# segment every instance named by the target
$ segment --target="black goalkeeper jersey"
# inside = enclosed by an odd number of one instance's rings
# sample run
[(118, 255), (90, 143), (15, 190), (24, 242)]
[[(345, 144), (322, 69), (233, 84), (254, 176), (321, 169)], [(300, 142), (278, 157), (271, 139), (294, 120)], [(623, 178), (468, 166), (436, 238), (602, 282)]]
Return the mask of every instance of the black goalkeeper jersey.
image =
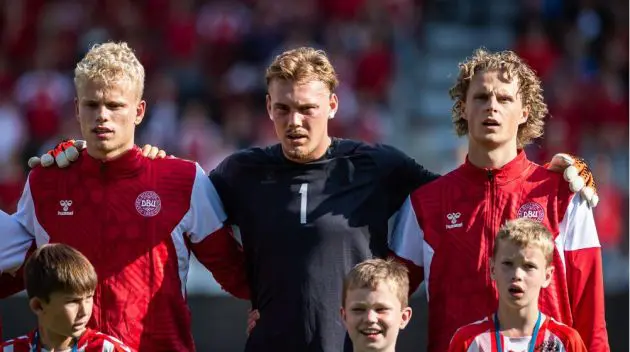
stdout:
[(386, 257), (388, 252), (389, 219), (394, 215), (412, 190), (438, 177), (395, 148), (384, 145), (370, 145), (360, 142), (334, 138), (325, 156), (319, 160), (303, 164), (290, 161), (285, 157), (279, 144), (264, 148), (253, 148), (235, 153), (222, 162), (210, 175), (228, 214), (228, 222), (236, 227), (241, 239), (246, 256), (253, 308), (259, 309), (260, 317), (247, 342), (246, 351), (323, 351), (330, 352), (343, 350), (345, 331), (340, 314), (343, 277), (356, 264), (371, 257)]

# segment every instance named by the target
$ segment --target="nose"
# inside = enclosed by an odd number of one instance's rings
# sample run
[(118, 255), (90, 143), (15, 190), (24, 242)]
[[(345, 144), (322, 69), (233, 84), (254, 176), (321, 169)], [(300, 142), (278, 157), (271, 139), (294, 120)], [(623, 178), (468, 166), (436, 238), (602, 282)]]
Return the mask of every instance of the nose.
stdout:
[(377, 316), (377, 312), (371, 309), (367, 311), (367, 317), (366, 317), (368, 322), (376, 322), (378, 321)]
[(288, 120), (289, 126), (302, 126), (302, 124), (304, 116), (298, 112), (291, 112), (293, 113), (289, 114), (289, 118)]
[(513, 281), (521, 281), (525, 274), (525, 271), (521, 268), (519, 267), (515, 269), (513, 273)]
[(78, 315), (77, 313), (78, 317), (82, 317), (86, 315), (86, 310), (87, 312), (86, 306), (86, 302), (84, 301), (82, 301), (80, 305), (79, 303)]
[(109, 110), (103, 105), (101, 105), (97, 110), (97, 116), (96, 118), (97, 122), (101, 122), (106, 121), (109, 119)]
[(90, 310), (91, 310), (92, 300), (89, 298), (81, 301), (80, 305), (79, 303), (78, 315), (79, 317), (83, 317), (89, 314)]
[(491, 112), (496, 112), (499, 104), (497, 99), (495, 95), (493, 94), (491, 95), (490, 95), (486, 101), (486, 111)]

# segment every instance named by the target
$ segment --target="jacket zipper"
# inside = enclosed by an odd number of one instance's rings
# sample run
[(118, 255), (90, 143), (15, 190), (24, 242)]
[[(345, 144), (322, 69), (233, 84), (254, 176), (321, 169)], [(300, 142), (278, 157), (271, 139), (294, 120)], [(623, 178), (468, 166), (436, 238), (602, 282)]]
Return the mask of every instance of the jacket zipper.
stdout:
[[(99, 324), (98, 325), (100, 330), (110, 331), (104, 326), (106, 319), (104, 303), (105, 302), (104, 298), (103, 281), (100, 282), (102, 283), (98, 285), (98, 288), (100, 300)], [(106, 206), (107, 203), (105, 198), (107, 194), (106, 185), (106, 167), (105, 163), (101, 163), (100, 167), (100, 171), (101, 187), (103, 194), (101, 202), (101, 206)], [(105, 220), (100, 223), (98, 234), (99, 233), (98, 239), (99, 249), (105, 248), (103, 238)], [(106, 219), (105, 214), (107, 209), (103, 209), (104, 211), (101, 212), (101, 219)], [(98, 251), (99, 262), (102, 263), (102, 251)]]
[(492, 170), (487, 170), (487, 174), (489, 185), (489, 208), (487, 214), (489, 221), (489, 227), (487, 230), (485, 237), (487, 258), (486, 263), (486, 277), (488, 285), (494, 289), (494, 285), (492, 280), (490, 278), (490, 268), (489, 261), (493, 254), (494, 235), (497, 233), (495, 228), (496, 224), (495, 204), (496, 190), (495, 176)]

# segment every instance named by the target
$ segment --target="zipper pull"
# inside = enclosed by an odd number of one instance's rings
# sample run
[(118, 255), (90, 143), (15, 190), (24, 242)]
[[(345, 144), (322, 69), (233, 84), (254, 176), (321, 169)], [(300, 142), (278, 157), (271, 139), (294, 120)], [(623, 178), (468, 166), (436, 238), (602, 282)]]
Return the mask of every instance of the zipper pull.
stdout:
[(487, 176), (489, 181), (493, 181), (494, 175), (491, 169), (488, 169), (487, 172)]

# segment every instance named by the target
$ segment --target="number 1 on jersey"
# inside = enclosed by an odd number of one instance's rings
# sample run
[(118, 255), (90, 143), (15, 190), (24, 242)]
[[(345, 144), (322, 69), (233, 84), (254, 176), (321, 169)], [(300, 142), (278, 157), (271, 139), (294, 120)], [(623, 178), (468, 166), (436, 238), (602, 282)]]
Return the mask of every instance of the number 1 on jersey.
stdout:
[(302, 183), (299, 192), (301, 196), (300, 217), (300, 223), (302, 224), (306, 224), (307, 222), (306, 213), (307, 207), (308, 185), (307, 183)]

